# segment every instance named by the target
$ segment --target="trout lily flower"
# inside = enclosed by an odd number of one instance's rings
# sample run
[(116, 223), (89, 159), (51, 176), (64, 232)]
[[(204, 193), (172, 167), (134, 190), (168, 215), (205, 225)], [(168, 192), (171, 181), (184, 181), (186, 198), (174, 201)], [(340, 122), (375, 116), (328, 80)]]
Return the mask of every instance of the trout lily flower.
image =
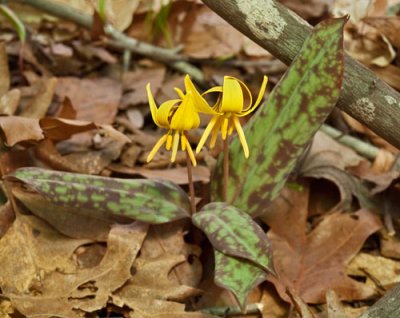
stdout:
[(175, 161), (178, 149), (180, 143), (182, 151), (187, 151), (193, 165), (196, 166), (196, 159), (186, 135), (187, 131), (198, 127), (200, 123), (200, 119), (198, 111), (209, 112), (210, 107), (205, 100), (196, 89), (188, 74), (185, 78), (185, 85), (186, 95), (180, 89), (176, 88), (175, 89), (179, 96), (179, 99), (168, 100), (157, 107), (156, 103), (150, 89), (150, 83), (146, 87), (152, 118), (157, 126), (169, 130), (157, 142), (147, 157), (147, 162), (151, 161), (159, 149), (165, 144), (166, 151), (172, 149), (171, 162)]
[[(234, 128), (237, 132), (244, 152), (245, 157), (249, 158), (249, 150), (242, 127), (240, 123), (239, 118), (247, 115), (254, 111), (258, 106), (260, 104), (265, 91), (268, 79), (265, 75), (257, 98), (254, 104), (250, 90), (242, 81), (230, 76), (224, 76), (223, 86), (217, 86), (210, 89), (203, 94), (204, 95), (216, 92), (220, 94), (216, 103), (212, 108), (214, 113), (202, 136), (196, 149), (196, 153), (200, 152), (200, 151), (210, 134), (211, 134), (210, 149), (214, 148), (219, 131), (221, 131), (222, 140), (226, 140), (227, 136), (232, 134)], [(244, 108), (245, 99), (248, 99), (248, 105)]]

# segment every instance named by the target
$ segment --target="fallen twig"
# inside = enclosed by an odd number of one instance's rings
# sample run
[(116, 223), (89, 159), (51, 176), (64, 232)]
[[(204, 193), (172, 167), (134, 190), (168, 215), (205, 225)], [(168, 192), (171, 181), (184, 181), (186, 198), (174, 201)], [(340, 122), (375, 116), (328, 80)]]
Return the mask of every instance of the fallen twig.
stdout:
[[(162, 48), (146, 43), (125, 35), (107, 23), (104, 29), (105, 33), (113, 39), (107, 41), (108, 44), (114, 47), (130, 50), (131, 52), (148, 57), (160, 62), (165, 63), (178, 71), (191, 76), (193, 80), (194, 80), (200, 84), (204, 84), (204, 80), (203, 73), (195, 66), (187, 62), (187, 57), (179, 54), (174, 50)], [(17, 2), (28, 5), (57, 17), (71, 21), (87, 29), (91, 29), (93, 21), (92, 17), (73, 8), (46, 0), (14, 0)]]

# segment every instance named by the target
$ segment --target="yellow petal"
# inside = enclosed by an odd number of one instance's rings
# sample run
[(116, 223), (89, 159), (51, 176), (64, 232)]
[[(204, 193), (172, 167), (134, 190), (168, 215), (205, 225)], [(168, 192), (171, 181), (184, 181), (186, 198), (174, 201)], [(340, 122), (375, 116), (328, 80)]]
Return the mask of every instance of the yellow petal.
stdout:
[(254, 105), (251, 107), (245, 110), (240, 114), (236, 114), (241, 117), (244, 116), (245, 116), (249, 114), (255, 110), (261, 102), (262, 99), (265, 92), (266, 86), (268, 81), (268, 77), (264, 75), (263, 80), (259, 93), (256, 101)]
[(174, 89), (178, 94), (181, 100), (182, 99), (183, 99), (185, 95), (182, 90), (176, 87)]
[(245, 137), (244, 133), (239, 120), (236, 116), (233, 116), (233, 121), (239, 137), (240, 142), (241, 142), (245, 157), (248, 158), (249, 156), (249, 150)]
[(147, 162), (150, 162), (152, 160), (159, 149), (166, 141), (167, 139), (167, 135), (164, 135), (159, 139), (149, 154), (147, 158)]
[(195, 156), (193, 152), (190, 144), (188, 140), (185, 137), (186, 146), (186, 150), (189, 156), (189, 157), (191, 160), (193, 167), (197, 167), (195, 166), (197, 165)]
[(156, 116), (157, 112), (157, 106), (156, 104), (150, 88), (150, 84), (149, 82), (146, 86), (147, 93), (148, 97), (149, 104), (152, 117), (152, 118), (154, 122), (157, 126), (161, 126), (158, 123)]
[(172, 129), (180, 131), (183, 131), (199, 127), (200, 122), (200, 118), (195, 108), (193, 99), (191, 93), (187, 93), (184, 98), (171, 118), (170, 127)]
[(197, 111), (203, 113), (210, 114), (214, 115), (218, 113), (212, 109), (204, 98), (198, 91), (195, 87), (193, 83), (188, 75), (186, 75), (185, 78), (185, 84), (186, 94), (191, 93), (194, 103), (194, 105)]
[(174, 108), (176, 105), (180, 100), (178, 99), (174, 99), (176, 100), (171, 100), (167, 101), (160, 105), (160, 106), (157, 111), (156, 116), (157, 121), (159, 126), (163, 128), (168, 129), (170, 128), (170, 117)]
[(166, 146), (166, 150), (170, 151), (169, 150), (171, 149), (173, 137), (172, 136), (172, 131), (170, 130), (167, 135)]
[(196, 153), (199, 153), (204, 145), (209, 135), (217, 121), (219, 117), (218, 114), (217, 116), (213, 116), (209, 123), (208, 124), (198, 144), (196, 149)]
[(243, 94), (240, 83), (236, 79), (231, 77), (225, 76), (224, 79), (223, 88), (222, 99), (217, 111), (224, 113), (230, 112), (237, 113), (242, 113), (244, 100), (243, 99)]
[(228, 118), (224, 117), (222, 123), (221, 131), (222, 139), (225, 140), (227, 136), (228, 129), (228, 125), (229, 121)]
[(181, 138), (181, 148), (184, 152), (186, 149), (187, 139), (184, 133), (183, 135), (182, 133)]
[(179, 138), (180, 136), (178, 131), (176, 131), (174, 135), (173, 140), (172, 149), (171, 162), (175, 162), (178, 149), (179, 145)]
[(217, 121), (212, 130), (212, 134), (209, 146), (210, 149), (213, 149), (215, 146), (218, 134), (219, 131), (222, 123), (222, 118), (223, 117), (219, 116)]

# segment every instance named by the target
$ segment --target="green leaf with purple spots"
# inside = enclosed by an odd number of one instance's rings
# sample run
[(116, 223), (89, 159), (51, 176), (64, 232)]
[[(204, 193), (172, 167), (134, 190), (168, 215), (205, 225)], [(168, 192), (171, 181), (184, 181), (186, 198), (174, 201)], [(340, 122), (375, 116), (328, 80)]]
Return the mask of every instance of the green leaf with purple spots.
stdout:
[(211, 203), (207, 205), (198, 213), (192, 216), (193, 223), (205, 233), (215, 249), (220, 251), (225, 254), (246, 259), (267, 271), (274, 272), (272, 266), (270, 252), (270, 245), (266, 235), (259, 225), (247, 214), (240, 211), (234, 207), (223, 203), (220, 202), (216, 203)]
[(247, 260), (229, 256), (215, 249), (214, 248), (215, 262), (215, 276), (214, 280), (217, 285), (223, 288), (230, 290), (235, 296), (242, 311), (245, 309), (247, 296), (252, 289), (257, 286), (265, 280), (267, 275), (265, 271)]
[[(332, 110), (339, 98), (343, 77), (344, 63), (343, 40), (343, 27), (348, 18), (326, 20), (316, 26), (313, 33), (305, 42), (297, 57), (281, 80), (272, 91), (266, 104), (261, 107), (244, 128), (250, 151), (250, 157), (246, 160), (242, 152), (242, 147), (237, 137), (230, 146), (230, 170), (228, 196), (228, 201), (253, 217), (263, 213), (265, 206), (279, 194), (289, 175), (304, 152), (311, 139)], [(218, 196), (222, 189), (223, 161), (219, 160), (213, 187), (218, 197), (213, 201), (221, 200)]]
[[(15, 181), (22, 183), (27, 192), (33, 192), (50, 203), (55, 208), (60, 207), (59, 211), (64, 211), (67, 207), (69, 212), (86, 215), (90, 213), (93, 217), (110, 218), (118, 216), (155, 224), (164, 223), (187, 217), (190, 210), (190, 202), (187, 195), (176, 185), (170, 182), (144, 179), (121, 179), (61, 172), (36, 168), (21, 168), (6, 177), (8, 181)], [(31, 196), (25, 196), (21, 191), (17, 191), (13, 194), (24, 203), (25, 198), (30, 204), (25, 204), (28, 208), (33, 204)]]

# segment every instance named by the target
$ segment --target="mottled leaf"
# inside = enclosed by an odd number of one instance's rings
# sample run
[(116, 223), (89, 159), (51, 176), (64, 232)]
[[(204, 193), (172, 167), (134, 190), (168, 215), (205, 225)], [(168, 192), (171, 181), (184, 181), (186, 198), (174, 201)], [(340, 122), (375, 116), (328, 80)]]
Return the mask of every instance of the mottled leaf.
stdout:
[(22, 182), (29, 190), (38, 193), (56, 207), (72, 209), (78, 213), (80, 209), (92, 212), (94, 216), (98, 213), (123, 216), (150, 223), (163, 223), (183, 218), (188, 216), (187, 212), (190, 208), (190, 203), (186, 194), (177, 186), (170, 182), (141, 179), (121, 179), (60, 172), (36, 168), (22, 168), (17, 170), (12, 174), (7, 176), (7, 180), (14, 180)]
[(242, 311), (246, 306), (246, 299), (250, 291), (266, 279), (266, 272), (259, 267), (244, 259), (229, 256), (215, 249), (214, 248), (215, 262), (215, 283), (220, 286), (229, 290), (234, 294)]
[(253, 219), (247, 214), (240, 211), (234, 207), (226, 204), (218, 202), (209, 204), (204, 207), (201, 212), (194, 214), (192, 218), (195, 225), (203, 230), (215, 248), (225, 254), (243, 258), (252, 262), (267, 271), (273, 271), (270, 256), (270, 245), (265, 233)]
[[(230, 148), (230, 173), (228, 195), (228, 202), (232, 202), (237, 207), (253, 216), (261, 214), (266, 204), (277, 196), (285, 183), (289, 174), (293, 169), (297, 160), (301, 155), (315, 133), (332, 110), (339, 96), (343, 77), (344, 62), (343, 57), (343, 38), (342, 31), (346, 18), (327, 20), (318, 25), (313, 33), (305, 42), (299, 54), (287, 72), (271, 93), (267, 104), (260, 107), (260, 111), (253, 117), (246, 127), (245, 131), (250, 151), (250, 158), (246, 160), (242, 154), (241, 145), (236, 137)], [(214, 188), (221, 187), (222, 161), (220, 159), (216, 175)], [(219, 189), (213, 193), (220, 193)]]

